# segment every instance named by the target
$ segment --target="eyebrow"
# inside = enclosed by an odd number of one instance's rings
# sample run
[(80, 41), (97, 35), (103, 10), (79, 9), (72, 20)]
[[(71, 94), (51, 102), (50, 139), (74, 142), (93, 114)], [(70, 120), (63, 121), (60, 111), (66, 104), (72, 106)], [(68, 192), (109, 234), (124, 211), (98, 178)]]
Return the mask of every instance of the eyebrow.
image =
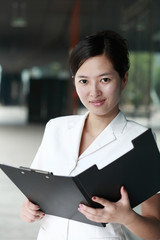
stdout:
[[(97, 77), (110, 76), (113, 74), (109, 73), (105, 72), (107, 73), (103, 73), (97, 76)], [(84, 75), (81, 75), (77, 76), (77, 78), (87, 78), (89, 77)]]
[(111, 76), (113, 74), (109, 73), (105, 72), (107, 73), (103, 73), (98, 76), (98, 77), (107, 76)]

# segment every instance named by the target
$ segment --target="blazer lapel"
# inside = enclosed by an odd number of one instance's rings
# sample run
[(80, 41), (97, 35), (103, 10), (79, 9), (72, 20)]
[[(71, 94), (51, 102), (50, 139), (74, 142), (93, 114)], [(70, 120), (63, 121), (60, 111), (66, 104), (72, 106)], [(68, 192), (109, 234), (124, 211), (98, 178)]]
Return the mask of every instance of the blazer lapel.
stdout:
[(82, 115), (80, 119), (76, 123), (76, 125), (72, 124), (71, 125), (67, 132), (67, 139), (68, 139), (67, 143), (69, 146), (68, 145), (71, 154), (75, 161), (76, 162), (77, 162), (79, 153), (79, 149), (81, 140), (82, 133), (86, 118), (87, 118), (88, 114), (88, 112), (84, 115)]
[(82, 158), (85, 157), (90, 154), (109, 144), (117, 139), (117, 134), (121, 134), (127, 122), (124, 116), (121, 112), (117, 115), (115, 119), (112, 120), (112, 121), (103, 131), (85, 151), (78, 157), (80, 144), (82, 133), (85, 121), (87, 116), (88, 116), (88, 111), (86, 114), (81, 116), (81, 118), (77, 123), (76, 121), (76, 125), (71, 125), (71, 126), (68, 130), (67, 135), (68, 133), (68, 138), (67, 136), (68, 141), (67, 143), (70, 150), (71, 156), (73, 157), (72, 160), (73, 158), (75, 163), (76, 162)]
[(116, 139), (116, 137), (113, 132), (112, 129), (112, 127), (111, 129), (109, 125), (92, 143), (82, 154), (79, 158), (79, 159), (83, 159), (82, 158), (87, 156), (87, 155), (91, 154), (96, 151), (103, 147), (112, 142)]
[(96, 151), (97, 151), (101, 148), (111, 143), (116, 140), (118, 135), (121, 134), (122, 134), (124, 128), (125, 128), (127, 121), (123, 114), (120, 111), (119, 113), (112, 121), (102, 132), (94, 141), (86, 150), (86, 151), (82, 153), (82, 155), (78, 158), (80, 159), (87, 156), (87, 155), (91, 154)]

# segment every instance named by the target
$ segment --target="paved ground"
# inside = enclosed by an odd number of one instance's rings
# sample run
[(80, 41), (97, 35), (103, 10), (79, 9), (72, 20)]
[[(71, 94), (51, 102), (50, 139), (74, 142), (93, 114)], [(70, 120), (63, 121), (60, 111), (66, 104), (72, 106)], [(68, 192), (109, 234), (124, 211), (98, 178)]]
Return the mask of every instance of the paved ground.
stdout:
[[(23, 201), (24, 197), (21, 193), (3, 173), (0, 169), (0, 240), (32, 240), (36, 239), (37, 232), (40, 224), (29, 224), (23, 223), (19, 217), (20, 208)], [(29, 166), (39, 145), (43, 130), (43, 126), (35, 126), (0, 126), (0, 162), (3, 163), (15, 166)]]
[[(13, 109), (5, 109), (0, 107), (0, 163), (3, 163), (16, 166), (24, 166), (29, 167), (41, 141), (44, 129), (44, 125), (26, 125), (26, 111), (17, 108)], [(39, 227), (39, 223), (29, 224), (22, 222), (19, 216), (21, 205), (24, 199), (24, 197), (18, 189), (14, 185), (5, 175), (0, 169), (0, 240), (35, 240), (36, 238)], [(160, 123), (159, 118), (155, 118), (157, 119), (155, 128), (157, 133), (158, 141), (160, 147), (160, 129), (158, 125)], [(128, 239), (136, 239), (130, 237)], [(139, 209), (136, 210), (139, 211)]]

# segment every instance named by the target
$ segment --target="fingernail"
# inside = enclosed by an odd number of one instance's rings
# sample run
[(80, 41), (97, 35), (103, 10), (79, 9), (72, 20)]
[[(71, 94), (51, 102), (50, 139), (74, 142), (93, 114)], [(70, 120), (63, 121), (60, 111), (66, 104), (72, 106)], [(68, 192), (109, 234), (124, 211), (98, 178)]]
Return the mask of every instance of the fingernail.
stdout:
[(93, 198), (92, 196), (92, 200), (96, 200), (96, 199), (95, 195)]
[(83, 206), (82, 204), (79, 204), (79, 205), (80, 210)]
[(81, 211), (82, 207), (82, 204), (79, 204), (78, 210)]
[(78, 208), (78, 211), (81, 211), (81, 208)]

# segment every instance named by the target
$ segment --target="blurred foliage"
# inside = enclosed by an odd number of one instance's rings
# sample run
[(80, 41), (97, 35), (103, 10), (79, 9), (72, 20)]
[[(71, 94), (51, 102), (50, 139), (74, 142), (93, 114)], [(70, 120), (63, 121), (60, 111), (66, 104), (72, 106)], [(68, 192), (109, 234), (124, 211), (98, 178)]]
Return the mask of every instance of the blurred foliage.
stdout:
[(153, 80), (153, 84), (152, 85), (156, 92), (159, 98), (160, 101), (160, 54), (158, 53), (157, 52), (154, 56), (153, 67), (153, 72), (152, 76)]
[(122, 97), (122, 104), (128, 104), (133, 105), (135, 109), (141, 106), (147, 106), (150, 102), (150, 94), (151, 88), (156, 90), (157, 93), (160, 97), (160, 54), (156, 55), (153, 55), (148, 52), (130, 52), (130, 68), (129, 73), (128, 84), (126, 88)]

